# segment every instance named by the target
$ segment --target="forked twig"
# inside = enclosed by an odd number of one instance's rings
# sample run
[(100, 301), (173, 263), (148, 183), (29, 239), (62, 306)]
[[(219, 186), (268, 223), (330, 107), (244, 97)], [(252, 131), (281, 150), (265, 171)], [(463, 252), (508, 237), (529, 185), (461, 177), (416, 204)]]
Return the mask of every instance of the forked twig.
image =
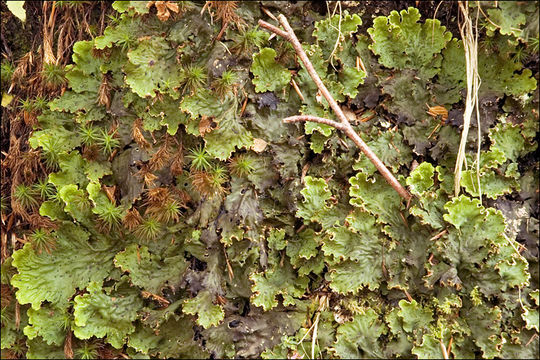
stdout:
[(280, 14), (278, 18), (281, 25), (285, 31), (262, 20), (257, 21), (260, 26), (280, 36), (291, 43), (297, 54), (300, 58), (309, 74), (333, 110), (340, 121), (338, 122), (331, 120), (308, 115), (294, 116), (284, 119), (285, 123), (311, 121), (329, 125), (344, 132), (361, 150), (375, 166), (388, 183), (397, 191), (399, 195), (408, 201), (412, 196), (398, 181), (384, 164), (360, 137), (352, 127), (349, 121), (320, 78), (302, 47), (302, 46), (284, 15)]

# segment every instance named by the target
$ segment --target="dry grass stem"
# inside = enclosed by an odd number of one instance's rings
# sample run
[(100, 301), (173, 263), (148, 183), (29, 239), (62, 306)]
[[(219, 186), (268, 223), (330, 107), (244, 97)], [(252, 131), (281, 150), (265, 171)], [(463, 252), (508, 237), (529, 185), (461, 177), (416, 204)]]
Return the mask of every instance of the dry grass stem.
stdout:
[[(481, 200), (481, 194), (479, 168), (480, 159), (481, 135), (480, 117), (478, 105), (478, 92), (480, 85), (480, 78), (478, 72), (478, 58), (477, 54), (478, 48), (478, 37), (477, 24), (473, 25), (472, 20), (469, 15), (469, 11), (468, 4), (460, 1), (459, 8), (463, 18), (460, 28), (461, 36), (463, 40), (466, 61), (467, 87), (463, 127), (454, 173), (454, 195), (458, 197), (460, 190), (460, 183), (462, 175), (462, 171), (465, 160), (465, 150), (472, 114), (476, 109), (476, 117), (478, 124), (478, 142), (476, 168), (478, 188), (478, 192)], [(476, 19), (479, 18), (477, 13)]]

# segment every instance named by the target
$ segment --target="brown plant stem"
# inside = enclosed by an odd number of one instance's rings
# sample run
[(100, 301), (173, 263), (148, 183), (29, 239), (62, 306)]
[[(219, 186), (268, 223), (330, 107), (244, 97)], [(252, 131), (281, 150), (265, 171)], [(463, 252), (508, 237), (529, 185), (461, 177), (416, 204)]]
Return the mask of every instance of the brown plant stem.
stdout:
[(280, 23), (285, 31), (262, 20), (257, 21), (260, 26), (282, 37), (291, 43), (297, 54), (300, 58), (309, 74), (328, 103), (333, 110), (340, 121), (339, 123), (332, 120), (306, 115), (289, 117), (283, 120), (286, 122), (294, 122), (311, 121), (326, 124), (344, 132), (361, 150), (375, 166), (388, 183), (397, 191), (400, 196), (407, 200), (411, 199), (411, 195), (399, 182), (383, 163), (361, 138), (352, 127), (349, 121), (320, 78), (302, 47), (302, 46), (284, 15), (280, 14), (278, 17)]
[(446, 348), (442, 341), (443, 340), (439, 340), (440, 347), (443, 355), (443, 359), (449, 359), (449, 356)]
[(324, 118), (322, 118), (310, 115), (300, 115), (298, 116), (294, 116), (288, 117), (282, 120), (286, 123), (303, 122), (309, 121), (314, 122), (315, 122), (331, 126), (337, 129), (342, 130), (344, 131), (344, 127), (342, 124), (332, 120)]

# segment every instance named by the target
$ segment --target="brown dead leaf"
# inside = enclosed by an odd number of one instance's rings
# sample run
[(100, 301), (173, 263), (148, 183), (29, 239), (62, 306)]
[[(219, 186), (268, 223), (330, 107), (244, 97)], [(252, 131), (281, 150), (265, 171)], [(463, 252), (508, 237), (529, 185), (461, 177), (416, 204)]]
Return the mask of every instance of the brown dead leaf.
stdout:
[(114, 204), (116, 204), (115, 192), (116, 190), (116, 185), (112, 186), (108, 186), (102, 185), (102, 187), (110, 201)]
[(150, 8), (154, 4), (157, 10), (157, 16), (159, 20), (163, 22), (168, 20), (171, 14), (170, 11), (174, 12), (175, 13), (179, 13), (179, 9), (178, 4), (172, 1), (149, 1), (147, 4), (147, 8)]
[(255, 138), (253, 144), (251, 148), (252, 150), (258, 153), (262, 152), (266, 148), (267, 144), (266, 140)]
[(358, 119), (356, 115), (351, 109), (346, 107), (343, 107), (341, 108), (344, 114), (349, 121), (350, 122), (354, 124), (357, 123)]
[(428, 109), (427, 113), (432, 116), (434, 117), (441, 116), (441, 118), (443, 121), (447, 120), (448, 116), (448, 111), (445, 107), (441, 106), (437, 106), (429, 107), (428, 105)]
[(199, 124), (199, 132), (202, 137), (204, 137), (205, 134), (210, 132), (213, 130), (212, 123), (213, 123), (212, 118), (206, 116), (202, 116), (202, 118)]

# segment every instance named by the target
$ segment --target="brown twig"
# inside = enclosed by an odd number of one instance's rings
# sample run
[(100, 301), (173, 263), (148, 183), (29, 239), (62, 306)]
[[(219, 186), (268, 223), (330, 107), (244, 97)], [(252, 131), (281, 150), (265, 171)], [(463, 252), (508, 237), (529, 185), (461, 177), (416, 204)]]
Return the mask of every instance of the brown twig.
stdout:
[(447, 230), (446, 229), (442, 231), (437, 234), (431, 238), (430, 237), (430, 241), (434, 241), (440, 238), (447, 233)]
[(228, 257), (225, 247), (223, 247), (223, 250), (226, 262), (229, 278), (232, 281), (234, 277), (234, 270), (233, 270), (229, 260)]
[(440, 347), (443, 355), (444, 360), (449, 359), (449, 356), (446, 348), (442, 341), (442, 340), (443, 339), (439, 340)]
[(447, 349), (447, 354), (451, 354), (451, 352), (453, 341), (453, 336), (451, 336)]
[(147, 291), (142, 290), (141, 295), (145, 298), (151, 298), (159, 302), (161, 306), (167, 307), (170, 303), (168, 300), (160, 296)]
[(229, 24), (229, 22), (224, 22), (220, 31), (217, 36), (212, 42), (219, 41), (227, 28)]
[(303, 49), (301, 44), (295, 34), (284, 15), (280, 14), (278, 17), (280, 23), (285, 31), (262, 20), (258, 22), (260, 26), (282, 37), (286, 40), (290, 42), (303, 63), (306, 69), (322, 94), (325, 98), (335, 113), (340, 122), (306, 115), (289, 117), (283, 120), (286, 122), (292, 122), (313, 121), (329, 125), (344, 132), (361, 150), (375, 166), (388, 183), (397, 191), (400, 196), (408, 201), (412, 196), (398, 181), (382, 162), (360, 137), (352, 127), (347, 118), (322, 81), (313, 66)]
[(310, 115), (301, 115), (297, 116), (293, 116), (283, 119), (284, 122), (289, 123), (300, 122), (304, 122), (308, 121), (315, 122), (331, 126), (344, 131), (345, 129), (343, 125), (342, 124), (332, 120), (324, 118), (322, 118)]
[(305, 99), (302, 93), (299, 88), (294, 79), (291, 79), (291, 84), (292, 84), (294, 89), (299, 96), (302, 101), (305, 101)]

